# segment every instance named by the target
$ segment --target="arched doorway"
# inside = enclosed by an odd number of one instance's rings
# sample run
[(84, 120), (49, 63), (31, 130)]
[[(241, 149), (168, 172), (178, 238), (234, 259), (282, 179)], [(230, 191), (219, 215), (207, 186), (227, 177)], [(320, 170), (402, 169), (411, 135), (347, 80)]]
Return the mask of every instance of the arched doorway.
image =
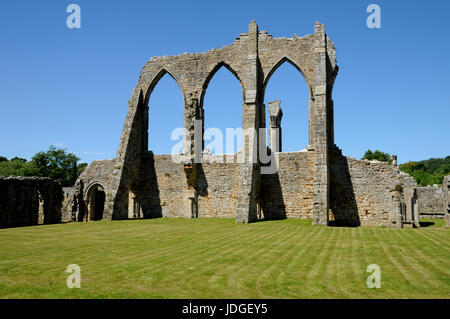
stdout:
[(104, 187), (100, 184), (93, 184), (89, 189), (87, 195), (87, 202), (88, 212), (87, 221), (97, 221), (103, 219), (104, 207), (105, 203), (106, 195)]

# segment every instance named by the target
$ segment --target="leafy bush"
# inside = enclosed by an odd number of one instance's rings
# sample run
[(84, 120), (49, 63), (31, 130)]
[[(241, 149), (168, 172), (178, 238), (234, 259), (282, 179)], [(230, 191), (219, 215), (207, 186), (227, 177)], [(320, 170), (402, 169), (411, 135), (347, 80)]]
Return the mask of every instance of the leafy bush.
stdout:
[(391, 156), (390, 154), (376, 150), (373, 153), (370, 149), (368, 150), (367, 150), (362, 158), (362, 159), (371, 160), (376, 160), (389, 163), (390, 164), (392, 163)]

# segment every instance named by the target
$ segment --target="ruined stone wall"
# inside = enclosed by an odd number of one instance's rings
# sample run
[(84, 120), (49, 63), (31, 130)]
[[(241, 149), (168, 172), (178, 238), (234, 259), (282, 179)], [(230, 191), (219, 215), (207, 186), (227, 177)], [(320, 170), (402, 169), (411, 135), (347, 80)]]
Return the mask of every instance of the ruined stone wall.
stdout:
[(232, 163), (227, 163), (224, 155), (209, 155), (209, 162), (205, 157), (200, 174), (198, 192), (199, 212), (198, 217), (212, 217), (235, 218), (236, 214), (239, 186), (239, 165), (236, 156), (232, 156)]
[(104, 188), (106, 197), (105, 199), (104, 214), (103, 219), (113, 219), (114, 206), (117, 190), (117, 186), (120, 182), (122, 166), (115, 160), (102, 160), (92, 162), (83, 172), (78, 178), (68, 198), (64, 201), (63, 214), (63, 220), (68, 221), (79, 221), (83, 220), (88, 212), (87, 201), (87, 196), (90, 188), (100, 185)]
[[(191, 217), (192, 210), (191, 205), (191, 201), (186, 191), (188, 187), (186, 175), (183, 164), (174, 162), (169, 155), (148, 155), (141, 158), (142, 174), (140, 188), (144, 190), (140, 196), (142, 208), (144, 211), (144, 217)], [(198, 201), (198, 217), (215, 217), (234, 218), (237, 205), (237, 194), (239, 187), (239, 168), (237, 162), (227, 163), (222, 159), (222, 163), (216, 159), (224, 155), (214, 155), (209, 158), (216, 158), (209, 162), (205, 161), (199, 170)]]
[(445, 207), (445, 213), (446, 227), (450, 227), (450, 175), (447, 175), (443, 180), (443, 184), (444, 192), (446, 192), (447, 196), (447, 201)]
[[(314, 188), (313, 213), (314, 223), (327, 225), (329, 190), (328, 148), (334, 143), (333, 124), (333, 103), (331, 92), (338, 70), (334, 45), (326, 34), (324, 25), (317, 22), (314, 27), (314, 34), (302, 37), (294, 36), (290, 38), (274, 38), (265, 31), (259, 31), (257, 24), (252, 20), (246, 33), (241, 33), (232, 44), (202, 53), (185, 54), (173, 56), (153, 57), (146, 64), (141, 71), (136, 88), (132, 92), (116, 158), (119, 167), (123, 167), (119, 183), (115, 185), (115, 201), (112, 215), (117, 219), (126, 218), (129, 192), (139, 192), (139, 177), (140, 173), (137, 167), (142, 167), (139, 162), (142, 154), (148, 151), (148, 129), (149, 125), (148, 104), (152, 91), (162, 77), (167, 74), (173, 77), (182, 91), (184, 103), (183, 126), (189, 133), (183, 143), (183, 152), (190, 157), (183, 166), (188, 179), (180, 203), (185, 201), (189, 207), (193, 198), (203, 200), (208, 197), (202, 196), (196, 185), (201, 183), (198, 161), (194, 164), (194, 151), (203, 141), (203, 136), (194, 136), (195, 120), (204, 120), (203, 99), (209, 83), (214, 74), (222, 67), (229, 69), (239, 80), (242, 88), (242, 129), (255, 129), (263, 127), (263, 106), (265, 86), (272, 75), (282, 63), (287, 62), (295, 66), (304, 77), (309, 89), (310, 97), (308, 106), (309, 112), (309, 149), (316, 151), (314, 170)], [(239, 187), (236, 212), (236, 222), (245, 223), (257, 220), (257, 201), (261, 202), (258, 189), (261, 183), (258, 164), (247, 161), (239, 165)], [(243, 153), (258, 152), (258, 146), (245, 138), (243, 142)], [(186, 215), (186, 204), (183, 211), (176, 214)]]
[(260, 195), (263, 214), (265, 219), (302, 218), (313, 218), (314, 184), (314, 160), (315, 152), (301, 151), (303, 152), (290, 152), (276, 153), (275, 157), (278, 164), (278, 169), (276, 174), (265, 174), (261, 176), (261, 190)]
[(0, 227), (31, 226), (29, 225), (61, 223), (61, 209), (63, 198), (63, 194), (61, 186), (59, 183), (49, 178), (33, 177), (0, 177)]
[(331, 176), (330, 195), (330, 207), (333, 213), (335, 221), (338, 223), (354, 225), (374, 225), (392, 227), (393, 223), (401, 221), (401, 213), (398, 209), (399, 203), (406, 200), (410, 200), (410, 198), (405, 198), (404, 193), (413, 191), (416, 186), (414, 179), (410, 176), (400, 171), (397, 167), (381, 162), (376, 161), (358, 160), (348, 157), (344, 157), (340, 151), (332, 151), (330, 155), (330, 172)]
[(146, 199), (150, 204), (148, 211), (154, 217), (189, 217), (189, 201), (185, 194), (185, 190), (187, 186), (186, 178), (182, 164), (173, 162), (170, 155), (154, 155), (154, 171), (151, 165), (147, 165), (147, 169), (145, 172), (145, 178), (144, 189), (148, 191)]
[(419, 213), (421, 218), (444, 218), (445, 214), (447, 199), (447, 195), (443, 187), (436, 186), (418, 187), (417, 186), (418, 205)]

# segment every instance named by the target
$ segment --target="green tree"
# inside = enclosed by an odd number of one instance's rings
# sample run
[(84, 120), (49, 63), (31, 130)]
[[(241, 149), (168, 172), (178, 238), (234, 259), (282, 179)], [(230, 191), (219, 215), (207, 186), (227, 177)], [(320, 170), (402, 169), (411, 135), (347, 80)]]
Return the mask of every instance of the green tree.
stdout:
[(55, 146), (51, 145), (48, 151), (35, 154), (32, 159), (35, 168), (37, 168), (37, 176), (48, 177), (57, 180), (64, 186), (70, 186), (74, 184), (78, 176), (78, 167), (77, 163), (79, 159), (77, 156), (72, 153), (67, 153), (65, 149), (57, 149)]
[(26, 159), (17, 157), (15, 157), (10, 160), (11, 162), (14, 161), (18, 161), (24, 163), (28, 162), (27, 161)]
[(430, 158), (430, 159), (417, 162), (408, 162), (400, 165), (399, 169), (413, 176), (416, 181), (419, 185), (424, 186), (436, 184), (441, 185), (443, 180), (443, 177), (450, 174), (450, 155), (445, 158)]
[(368, 150), (367, 150), (362, 158), (362, 159), (371, 160), (376, 160), (389, 163), (390, 164), (392, 163), (391, 156), (390, 154), (377, 150), (376, 149), (373, 153), (370, 149)]
[(4, 162), (9, 160), (5, 157), (1, 156), (0, 156), (0, 162)]

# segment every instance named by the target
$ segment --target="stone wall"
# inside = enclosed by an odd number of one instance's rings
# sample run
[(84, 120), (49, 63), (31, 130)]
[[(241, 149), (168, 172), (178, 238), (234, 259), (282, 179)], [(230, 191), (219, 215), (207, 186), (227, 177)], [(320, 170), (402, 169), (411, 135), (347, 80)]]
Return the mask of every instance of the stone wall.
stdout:
[(447, 175), (443, 180), (443, 188), (447, 195), (447, 201), (445, 209), (445, 213), (446, 227), (450, 227), (450, 175)]
[(237, 164), (237, 157), (233, 155), (231, 163), (227, 163), (225, 155), (210, 155), (208, 159), (204, 156), (200, 172), (198, 190), (198, 217), (215, 217), (236, 218), (237, 203), (239, 188), (239, 164)]
[(447, 201), (447, 195), (443, 187), (436, 186), (418, 187), (417, 186), (418, 203), (418, 207), (421, 218), (444, 218), (446, 209)]
[(269, 219), (296, 218), (313, 218), (314, 182), (314, 152), (300, 151), (302, 152), (290, 152), (276, 153), (275, 156), (277, 163), (278, 171), (274, 174), (266, 174), (261, 176), (261, 184), (260, 201), (264, 218)]
[[(374, 225), (391, 227), (394, 223), (396, 227), (401, 227), (402, 219), (405, 220), (407, 216), (402, 216), (402, 212), (399, 208), (399, 204), (412, 200), (406, 195), (414, 191), (416, 183), (412, 177), (400, 171), (397, 167), (378, 161), (358, 160), (348, 157), (342, 156), (341, 150), (331, 151), (330, 162), (331, 171), (330, 202), (330, 206), (335, 222), (339, 224), (357, 225)], [(419, 220), (415, 220), (416, 224)]]
[[(261, 217), (269, 219), (290, 218), (312, 218), (314, 224), (327, 225), (331, 222), (348, 225), (378, 225), (398, 227), (418, 227), (418, 195), (413, 177), (399, 171), (397, 167), (378, 162), (360, 161), (343, 156), (334, 143), (334, 135), (332, 90), (338, 71), (334, 44), (326, 34), (324, 25), (317, 22), (311, 35), (288, 38), (274, 38), (266, 31), (260, 31), (253, 20), (246, 33), (241, 33), (232, 44), (205, 52), (151, 58), (142, 69), (137, 84), (130, 97), (116, 158), (112, 160), (92, 162), (79, 178), (67, 203), (67, 217), (74, 220), (97, 220), (96, 207), (104, 207), (103, 219), (173, 217), (234, 217), (238, 223), (252, 222)], [(258, 154), (259, 149), (267, 146), (256, 143), (260, 134), (258, 128), (266, 128), (264, 104), (265, 88), (272, 75), (283, 63), (290, 63), (303, 75), (309, 90), (308, 115), (309, 138), (306, 150), (300, 152), (278, 153), (273, 149), (279, 171), (272, 175), (260, 174), (266, 167), (259, 162), (248, 159), (239, 163), (217, 163), (218, 156), (206, 154), (204, 148), (204, 119), (203, 99), (211, 79), (221, 67), (227, 68), (240, 82), (242, 89), (242, 130), (255, 129), (255, 137), (243, 138), (241, 154)], [(155, 155), (148, 151), (149, 103), (152, 91), (162, 77), (167, 74), (175, 79), (182, 93), (184, 102), (183, 127), (188, 134), (183, 140), (183, 163), (174, 163), (169, 155)], [(104, 198), (104, 203), (97, 203), (98, 198)]]
[[(309, 150), (316, 152), (314, 167), (313, 215), (314, 223), (326, 225), (328, 220), (329, 192), (329, 184), (328, 149), (334, 142), (332, 87), (338, 72), (335, 47), (325, 32), (325, 26), (317, 22), (314, 27), (314, 33), (302, 37), (294, 36), (290, 38), (274, 38), (266, 31), (259, 31), (257, 24), (252, 20), (246, 33), (241, 33), (232, 44), (200, 53), (189, 53), (173, 56), (152, 57), (142, 69), (136, 86), (131, 95), (116, 158), (117, 166), (121, 168), (119, 182), (113, 186), (115, 197), (112, 216), (117, 219), (126, 218), (129, 200), (129, 192), (140, 192), (139, 188), (132, 189), (139, 181), (141, 155), (148, 151), (149, 101), (154, 88), (162, 77), (167, 74), (174, 78), (182, 92), (184, 104), (183, 125), (189, 135), (184, 139), (183, 153), (188, 157), (183, 166), (187, 179), (185, 188), (177, 205), (183, 206), (183, 212), (177, 211), (181, 215), (189, 214), (190, 207), (200, 207), (200, 201), (208, 200), (209, 196), (203, 196), (197, 186), (202, 184), (202, 164), (196, 161), (197, 154), (203, 152), (203, 141), (202, 130), (195, 132), (196, 121), (204, 121), (203, 99), (209, 83), (214, 75), (221, 67), (225, 67), (235, 75), (242, 87), (242, 130), (263, 128), (263, 104), (265, 87), (271, 76), (284, 62), (291, 63), (304, 77), (309, 89)], [(236, 205), (236, 222), (247, 223), (257, 219), (257, 213), (261, 180), (259, 164), (248, 160), (239, 164), (239, 178)], [(258, 146), (250, 140), (243, 140), (243, 154), (258, 153)], [(218, 214), (218, 208), (207, 204)], [(258, 130), (254, 139), (258, 138)]]
[(61, 186), (59, 183), (49, 178), (31, 177), (0, 177), (0, 227), (10, 227), (57, 223), (61, 222), (61, 209), (63, 198), (63, 194)]
[[(210, 156), (210, 161), (205, 160), (198, 170), (200, 174), (197, 194), (189, 190), (186, 173), (183, 164), (173, 162), (170, 155), (153, 155), (149, 153), (141, 158), (142, 174), (140, 188), (145, 190), (140, 197), (144, 217), (192, 217), (194, 204), (197, 208), (196, 217), (218, 217), (235, 218), (237, 194), (239, 187), (239, 168), (237, 163), (226, 163), (223, 155)], [(217, 159), (221, 157), (222, 163)]]
[(84, 170), (77, 180), (68, 198), (64, 201), (63, 214), (63, 220), (68, 221), (81, 221), (88, 218), (89, 210), (88, 206), (90, 190), (100, 186), (104, 189), (106, 196), (104, 206), (104, 212), (103, 219), (109, 220), (113, 219), (114, 208), (117, 190), (120, 179), (120, 172), (123, 168), (114, 160), (104, 160), (100, 161), (94, 161)]

